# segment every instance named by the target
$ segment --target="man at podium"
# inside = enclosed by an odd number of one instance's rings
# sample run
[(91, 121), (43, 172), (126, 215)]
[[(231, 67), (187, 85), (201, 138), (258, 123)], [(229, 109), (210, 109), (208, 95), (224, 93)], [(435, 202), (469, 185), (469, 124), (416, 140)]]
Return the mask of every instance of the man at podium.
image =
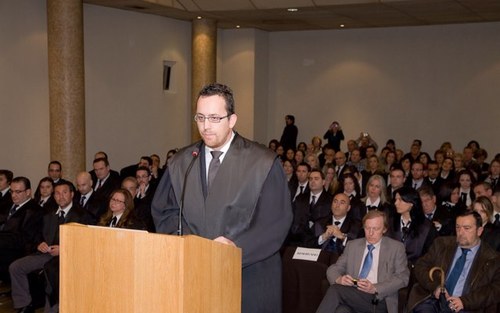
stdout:
[[(176, 233), (197, 235), (242, 248), (243, 253), (242, 286), (242, 313), (281, 312), (281, 264), (279, 250), (288, 232), (292, 219), (290, 197), (286, 179), (280, 163), (272, 151), (241, 136), (233, 130), (237, 120), (234, 108), (233, 93), (229, 87), (219, 84), (210, 84), (201, 90), (198, 97), (196, 113), (194, 117), (202, 140), (181, 150), (174, 155), (157, 189), (152, 205), (152, 212), (157, 232), (171, 234)], [(178, 222), (182, 214), (182, 223)]]

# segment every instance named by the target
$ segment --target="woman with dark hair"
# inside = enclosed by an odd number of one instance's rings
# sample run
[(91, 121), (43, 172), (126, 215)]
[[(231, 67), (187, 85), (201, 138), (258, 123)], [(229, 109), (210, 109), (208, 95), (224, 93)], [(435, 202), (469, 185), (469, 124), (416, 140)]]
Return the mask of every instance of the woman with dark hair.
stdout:
[(436, 197), (441, 204), (447, 211), (450, 217), (455, 220), (457, 216), (465, 212), (466, 210), (466, 206), (460, 202), (460, 187), (458, 183), (447, 182), (441, 186), (439, 193)]
[(279, 145), (279, 141), (275, 139), (274, 139), (270, 140), (270, 141), (268, 145), (268, 148), (274, 151), (276, 151), (277, 146)]
[(404, 186), (396, 190), (395, 195), (395, 203), (396, 211), (393, 215), (390, 229), (388, 235), (392, 238), (401, 241), (405, 246), (409, 265), (412, 266), (418, 258), (427, 252), (437, 234), (436, 230), (431, 221), (425, 218), (423, 211), (419, 193), (411, 187)]
[(53, 210), (57, 209), (58, 206), (53, 197), (54, 185), (53, 180), (49, 177), (43, 177), (40, 181), (34, 195), (34, 199), (37, 204), (44, 209), (45, 212), (49, 212)]
[(294, 179), (295, 172), (294, 167), (291, 161), (287, 160), (286, 160), (284, 161), (283, 162), (283, 168), (288, 182), (290, 182), (290, 180)]
[(292, 163), (296, 166), (299, 164), (302, 164), (300, 163), (305, 162), (305, 155), (304, 151), (300, 150), (296, 150), (295, 153), (294, 159)]
[(470, 170), (463, 170), (457, 173), (457, 181), (460, 186), (460, 202), (464, 204), (468, 208), (470, 208), (472, 203), (475, 199), (475, 195), (472, 189), (476, 181), (475, 177)]
[(421, 153), (418, 160), (423, 164), (424, 164), (424, 168), (427, 168), (428, 163), (433, 160), (427, 152), (421, 152)]
[(305, 155), (307, 151), (307, 144), (304, 142), (300, 142), (297, 147), (297, 150), (299, 150), (303, 152), (304, 154)]
[(101, 218), (98, 224), (100, 226), (107, 226), (111, 227), (133, 229), (146, 230), (146, 225), (134, 215), (134, 199), (128, 190), (121, 188), (113, 192), (110, 197), (108, 210)]
[(286, 160), (291, 161), (289, 162), (294, 162), (295, 152), (295, 150), (291, 148), (289, 148), (286, 150), (285, 157), (284, 156), (283, 161)]
[(401, 167), (402, 167), (404, 172), (405, 178), (408, 178), (410, 175), (412, 163), (412, 160), (410, 156), (405, 156), (401, 159), (400, 163)]
[(472, 207), (473, 211), (477, 212), (481, 216), (482, 222), (483, 232), (480, 237), (484, 242), (488, 243), (491, 247), (497, 251), (500, 251), (500, 228), (497, 227), (491, 222), (494, 210), (493, 204), (488, 197), (484, 196), (480, 196), (473, 201)]

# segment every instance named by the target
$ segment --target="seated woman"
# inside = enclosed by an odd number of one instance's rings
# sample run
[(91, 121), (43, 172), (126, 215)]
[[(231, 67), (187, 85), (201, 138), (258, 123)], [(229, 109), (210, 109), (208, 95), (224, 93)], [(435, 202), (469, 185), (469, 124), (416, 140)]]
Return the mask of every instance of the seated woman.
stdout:
[(431, 221), (425, 217), (422, 207), (421, 200), (418, 192), (412, 188), (405, 186), (396, 190), (395, 195), (395, 203), (396, 211), (393, 215), (390, 223), (390, 227), (388, 232), (388, 236), (402, 242), (405, 246), (408, 259), (408, 263), (411, 269), (418, 258), (427, 252), (437, 234), (436, 230)]
[(482, 240), (490, 245), (494, 249), (497, 251), (500, 251), (500, 228), (497, 227), (491, 222), (494, 210), (493, 203), (485, 196), (481, 196), (473, 201), (472, 207), (474, 211), (478, 213), (481, 217), (483, 224), (483, 231), (480, 236)]
[(296, 177), (294, 177), (295, 173), (294, 167), (291, 161), (287, 160), (286, 159), (283, 163), (283, 168), (288, 182), (293, 179), (296, 179)]
[(453, 221), (460, 215), (465, 212), (467, 208), (464, 204), (460, 202), (460, 185), (457, 183), (447, 182), (441, 186), (440, 191), (438, 195), (438, 199), (443, 207), (445, 207), (449, 215), (452, 217)]
[(371, 210), (377, 210), (385, 212), (389, 218), (392, 214), (390, 206), (387, 200), (386, 193), (386, 185), (385, 181), (383, 177), (377, 174), (375, 174), (369, 178), (366, 187), (366, 197), (363, 198), (359, 205), (355, 206), (351, 204), (351, 211), (353, 211), (353, 217), (361, 221), (366, 213)]
[(110, 197), (108, 210), (101, 218), (98, 224), (100, 226), (105, 226), (131, 229), (146, 230), (146, 225), (134, 215), (134, 201), (130, 192), (125, 189), (120, 188), (113, 192)]
[(50, 212), (57, 209), (58, 206), (55, 201), (53, 197), (54, 185), (53, 180), (49, 177), (43, 177), (40, 181), (36, 190), (34, 197), (35, 202), (43, 208), (44, 213)]
[(324, 188), (328, 193), (332, 195), (336, 194), (338, 189), (339, 189), (339, 183), (335, 170), (335, 165), (331, 164), (328, 164), (323, 168), (325, 177), (324, 184)]

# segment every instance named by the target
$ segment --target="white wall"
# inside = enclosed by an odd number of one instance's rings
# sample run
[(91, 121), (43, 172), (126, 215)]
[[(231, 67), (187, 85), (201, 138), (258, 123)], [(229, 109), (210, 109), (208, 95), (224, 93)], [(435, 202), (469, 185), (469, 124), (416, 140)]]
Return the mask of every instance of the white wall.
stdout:
[(309, 142), (314, 135), (323, 135), (332, 120), (339, 120), (344, 129), (347, 139), (357, 137), (361, 131), (369, 131), (382, 146), (388, 138), (394, 138), (399, 146), (407, 151), (413, 138), (422, 138), (425, 150), (433, 153), (443, 141), (450, 140), (460, 151), (469, 140), (476, 139), (492, 154), (500, 151), (498, 140), (498, 123), (500, 119), (500, 23), (486, 23), (442, 26), (293, 32), (270, 33), (269, 90), (270, 117), (268, 139), (280, 137), (284, 124), (283, 115), (294, 114), (299, 130), (299, 140)]
[[(141, 155), (159, 154), (162, 160), (169, 149), (186, 145), (190, 140), (190, 135), (186, 130), (186, 124), (191, 122), (189, 110), (190, 96), (188, 88), (190, 84), (191, 32), (191, 23), (161, 17), (89, 5), (84, 5), (86, 98), (87, 166), (91, 167), (94, 152), (104, 149), (109, 155), (112, 167), (117, 169), (138, 161)], [(9, 168), (17, 175), (27, 175), (35, 185), (41, 177), (46, 175), (46, 167), (50, 160), (49, 139), (49, 119), (46, 28), (46, 14), (45, 1), (17, 0), (0, 2), (0, 128), (3, 140), (0, 156), (0, 168)], [(162, 69), (164, 60), (175, 61), (171, 92), (163, 92), (162, 87)]]

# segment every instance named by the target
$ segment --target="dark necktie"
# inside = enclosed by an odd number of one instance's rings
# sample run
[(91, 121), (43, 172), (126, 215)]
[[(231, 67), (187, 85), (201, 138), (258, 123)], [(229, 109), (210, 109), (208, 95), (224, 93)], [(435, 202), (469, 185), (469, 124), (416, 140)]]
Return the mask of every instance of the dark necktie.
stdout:
[(426, 214), (427, 217), (431, 222), (433, 218), (433, 213), (428, 213), (430, 214)]
[(313, 194), (312, 199), (310, 203), (310, 206), (314, 206), (316, 202), (316, 195), (315, 197)]
[(467, 197), (467, 193), (462, 192), (461, 195), (461, 200), (465, 205), (466, 203)]
[(495, 219), (494, 224), (497, 228), (498, 227), (500, 226), (500, 213), (496, 213), (498, 214), (495, 214)]
[(369, 273), (372, 266), (373, 260), (373, 253), (372, 253), (375, 247), (371, 244), (370, 243), (367, 247), (368, 251), (367, 255), (365, 257), (362, 267), (359, 277), (361, 279), (363, 279), (367, 277)]
[(98, 182), (96, 190), (99, 190), (97, 189), (101, 188), (102, 184), (102, 180), (99, 179)]
[(351, 194), (349, 196), (350, 201), (351, 200), (355, 197)]
[(414, 183), (414, 187), (412, 188), (417, 189), (417, 183)]
[(14, 204), (10, 210), (9, 213), (8, 219), (11, 218), (11, 217), (16, 211), (19, 206), (19, 205)]
[(40, 200), (39, 205), (42, 206), (43, 206), (44, 202), (44, 200)]
[(221, 151), (217, 151), (213, 150), (215, 151), (211, 151), (212, 157), (212, 159), (209, 166), (208, 176), (208, 180), (207, 182), (208, 188), (211, 188), (211, 186), (215, 177), (220, 166), (220, 161), (219, 157), (221, 156), (223, 152)]
[(84, 207), (85, 202), (86, 198), (87, 197), (83, 195), (80, 200), (80, 206), (83, 207)]
[(304, 186), (300, 186), (300, 193), (298, 194), (303, 194), (304, 190)]
[(497, 184), (498, 178), (493, 178), (492, 180), (491, 178), (491, 183), (492, 189), (496, 189), (495, 188)]
[(367, 207), (367, 211), (376, 210), (379, 208), (376, 206), (370, 205), (372, 206), (365, 206)]
[(409, 232), (409, 226), (411, 222), (412, 221), (408, 221), (407, 225), (406, 223), (405, 225), (403, 221), (402, 224), (402, 232), (401, 241), (404, 243), (406, 240), (408, 236)]
[(454, 289), (463, 270), (466, 262), (467, 253), (471, 251), (469, 250), (471, 249), (461, 248), (462, 252), (462, 254), (457, 260), (446, 281), (446, 289), (450, 295), (454, 295), (453, 294)]
[(111, 227), (116, 227), (117, 222), (117, 218), (118, 217), (114, 216), (111, 221), (110, 226)]
[(65, 223), (65, 212), (61, 210), (59, 213), (58, 220), (58, 224), (60, 225)]

